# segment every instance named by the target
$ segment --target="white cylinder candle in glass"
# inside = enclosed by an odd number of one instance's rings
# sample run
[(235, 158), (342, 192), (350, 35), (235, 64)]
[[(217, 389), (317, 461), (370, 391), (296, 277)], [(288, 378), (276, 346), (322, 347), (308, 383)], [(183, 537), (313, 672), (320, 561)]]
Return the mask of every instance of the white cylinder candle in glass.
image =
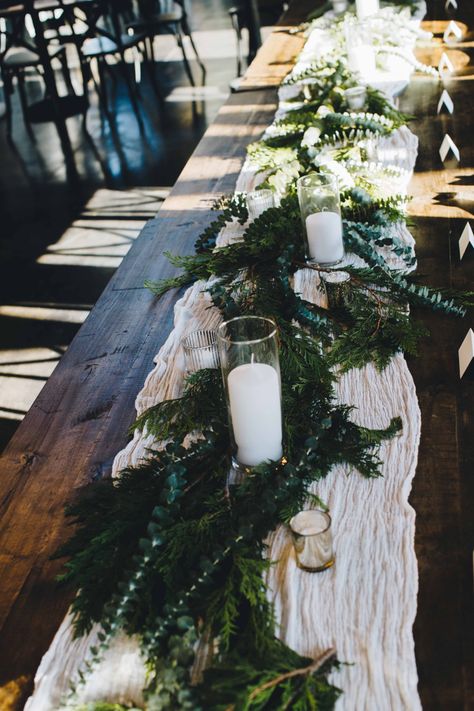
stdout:
[(297, 185), (298, 197), (306, 243), (306, 253), (308, 262), (329, 266), (339, 264), (344, 258), (343, 234), (338, 185), (335, 177), (327, 174), (311, 173), (298, 180)]
[(347, 11), (348, 7), (348, 0), (332, 0), (332, 8), (335, 14), (339, 15)]
[(377, 13), (379, 10), (379, 0), (356, 0), (356, 11), (358, 19), (363, 19)]
[(267, 461), (279, 461), (282, 457), (282, 433), (281, 388), (276, 324), (270, 319), (256, 316), (242, 316), (223, 323), (218, 330), (219, 352), (234, 447), (234, 467), (242, 469), (248, 469)]
[(372, 78), (376, 71), (376, 57), (370, 28), (367, 22), (359, 22), (350, 17), (345, 21), (344, 26), (348, 66), (351, 71), (366, 79)]

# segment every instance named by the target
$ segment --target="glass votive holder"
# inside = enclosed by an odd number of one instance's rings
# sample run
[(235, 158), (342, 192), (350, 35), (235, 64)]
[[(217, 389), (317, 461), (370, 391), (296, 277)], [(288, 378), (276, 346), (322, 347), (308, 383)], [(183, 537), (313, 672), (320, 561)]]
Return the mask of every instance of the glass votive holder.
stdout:
[(346, 46), (348, 66), (350, 70), (362, 77), (370, 78), (375, 74), (376, 68), (376, 59), (371, 30), (367, 21), (358, 21), (351, 18), (346, 18), (344, 25), (344, 31)]
[(327, 266), (335, 265), (341, 262), (345, 255), (344, 251), (342, 221), (341, 217), (339, 191), (336, 177), (331, 175), (314, 172), (300, 178), (297, 182), (298, 197), (306, 245), (307, 262)]
[(219, 357), (217, 345), (217, 332), (214, 330), (208, 330), (200, 329), (190, 332), (187, 336), (182, 339), (182, 345), (185, 357), (185, 369), (188, 374), (193, 373), (206, 368), (219, 368)]
[(358, 19), (363, 19), (377, 13), (379, 10), (379, 0), (356, 0), (356, 11)]
[(335, 14), (339, 15), (345, 12), (348, 8), (348, 0), (332, 0), (332, 8)]
[(367, 100), (367, 88), (364, 86), (356, 86), (347, 89), (343, 92), (348, 105), (349, 109), (356, 111), (358, 111), (365, 108)]
[(329, 272), (320, 272), (321, 284), (326, 294), (328, 307), (330, 309), (344, 308), (349, 302), (350, 296), (350, 275), (344, 271), (331, 271)]
[(250, 220), (254, 220), (267, 210), (275, 206), (274, 195), (273, 191), (269, 189), (262, 189), (248, 192), (246, 198), (248, 211)]
[(218, 346), (234, 450), (233, 463), (234, 468), (246, 473), (253, 467), (267, 461), (280, 461), (283, 455), (282, 436), (281, 386), (278, 349), (277, 328), (274, 320), (256, 316), (241, 316), (221, 324), (218, 330)]
[(328, 513), (317, 509), (310, 509), (298, 513), (291, 519), (289, 524), (292, 536), (297, 566), (303, 570), (310, 572), (321, 572), (333, 566), (335, 561), (332, 542), (331, 525), (331, 518)]

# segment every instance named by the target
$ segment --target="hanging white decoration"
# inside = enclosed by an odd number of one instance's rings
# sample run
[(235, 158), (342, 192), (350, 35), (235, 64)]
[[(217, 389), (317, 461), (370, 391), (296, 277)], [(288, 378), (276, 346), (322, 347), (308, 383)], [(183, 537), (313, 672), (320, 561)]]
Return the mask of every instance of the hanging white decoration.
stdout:
[(469, 245), (474, 249), (474, 234), (469, 222), (467, 222), (461, 235), (459, 239), (459, 245), (460, 259), (462, 259)]
[(466, 374), (469, 369), (470, 372), (474, 371), (472, 365), (474, 357), (474, 331), (470, 328), (458, 352), (460, 377), (461, 379)]
[(451, 6), (454, 10), (457, 10), (458, 9), (457, 0), (446, 0), (445, 6), (445, 10), (448, 11)]
[(443, 140), (439, 150), (440, 157), (443, 163), (445, 161), (449, 153), (452, 152), (458, 162), (460, 159), (460, 152), (458, 148), (450, 136), (446, 134)]
[(446, 53), (447, 52), (443, 52), (441, 56), (438, 68), (439, 73), (442, 74), (446, 72), (450, 73), (454, 72), (454, 66)]
[(455, 22), (451, 20), (445, 30), (443, 35), (443, 39), (445, 43), (449, 43), (456, 42), (461, 40), (463, 36), (463, 31), (461, 27)]
[(454, 110), (454, 104), (452, 99), (447, 91), (448, 90), (443, 90), (437, 108), (437, 113), (439, 114), (444, 106), (449, 113), (452, 114)]

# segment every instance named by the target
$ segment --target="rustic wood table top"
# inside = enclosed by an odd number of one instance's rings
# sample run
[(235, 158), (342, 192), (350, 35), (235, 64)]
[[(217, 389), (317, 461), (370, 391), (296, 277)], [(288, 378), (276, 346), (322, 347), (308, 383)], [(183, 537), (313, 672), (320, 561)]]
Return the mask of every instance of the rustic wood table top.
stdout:
[[(307, 0), (297, 0), (260, 52), (242, 83), (255, 90), (238, 93), (228, 100), (201, 141), (157, 217), (144, 228), (0, 459), (0, 709), (21, 709), (32, 687), (34, 674), (69, 606), (70, 596), (54, 582), (62, 563), (49, 558), (69, 534), (62, 510), (77, 488), (109, 474), (113, 458), (128, 440), (128, 429), (134, 418), (134, 400), (173, 324), (173, 308), (179, 293), (169, 293), (158, 302), (143, 286), (143, 280), (170, 277), (175, 271), (163, 256), (165, 250), (190, 254), (197, 235), (213, 220), (209, 210), (213, 197), (233, 191), (248, 143), (259, 137), (276, 110), (276, 87), (288, 71), (303, 43), (302, 37), (281, 32), (282, 27), (298, 24), (308, 14)], [(472, 315), (461, 321), (440, 316), (420, 315), (433, 334), (422, 345), (419, 358), (410, 361), (422, 412), (422, 437), (411, 502), (417, 512), (416, 545), (419, 567), (419, 604), (414, 633), (423, 708), (450, 711), (474, 708), (473, 592), (474, 502), (474, 383), (458, 379), (457, 350), (472, 322)], [(420, 139), (420, 153), (411, 190), (414, 196), (410, 209), (421, 277), (436, 285), (473, 288), (474, 254), (460, 262), (457, 242), (466, 220), (474, 216), (474, 159), (472, 143), (474, 132), (474, 50), (469, 33), (462, 42), (445, 48), (455, 63), (456, 72), (444, 82), (455, 103), (454, 115), (435, 115), (442, 86), (437, 80), (417, 74), (401, 98), (401, 109), (416, 116), (412, 128)], [(443, 169), (437, 150), (446, 131), (461, 150), (461, 164)], [(442, 52), (442, 37), (437, 35), (420, 49), (420, 59), (430, 62)], [(428, 19), (447, 18), (443, 2), (428, 0)], [(474, 28), (474, 6), (460, 2), (459, 19)], [(447, 22), (431, 26), (441, 33)]]

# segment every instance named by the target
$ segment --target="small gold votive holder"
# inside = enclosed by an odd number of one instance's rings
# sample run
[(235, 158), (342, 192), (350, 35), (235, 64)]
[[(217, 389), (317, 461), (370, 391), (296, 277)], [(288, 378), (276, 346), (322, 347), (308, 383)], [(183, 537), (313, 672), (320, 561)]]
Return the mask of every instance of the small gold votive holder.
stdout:
[(337, 271), (320, 272), (321, 284), (322, 289), (326, 292), (328, 309), (340, 309), (345, 307), (349, 303), (350, 297), (350, 275), (344, 271), (337, 270)]
[(200, 329), (191, 332), (185, 337), (181, 341), (185, 357), (185, 368), (187, 373), (190, 374), (206, 368), (218, 369), (220, 364), (217, 343), (217, 331)]
[(332, 542), (331, 523), (331, 517), (327, 512), (317, 509), (309, 509), (298, 513), (291, 519), (289, 524), (292, 536), (297, 566), (301, 569), (308, 572), (321, 572), (333, 566), (335, 561)]

